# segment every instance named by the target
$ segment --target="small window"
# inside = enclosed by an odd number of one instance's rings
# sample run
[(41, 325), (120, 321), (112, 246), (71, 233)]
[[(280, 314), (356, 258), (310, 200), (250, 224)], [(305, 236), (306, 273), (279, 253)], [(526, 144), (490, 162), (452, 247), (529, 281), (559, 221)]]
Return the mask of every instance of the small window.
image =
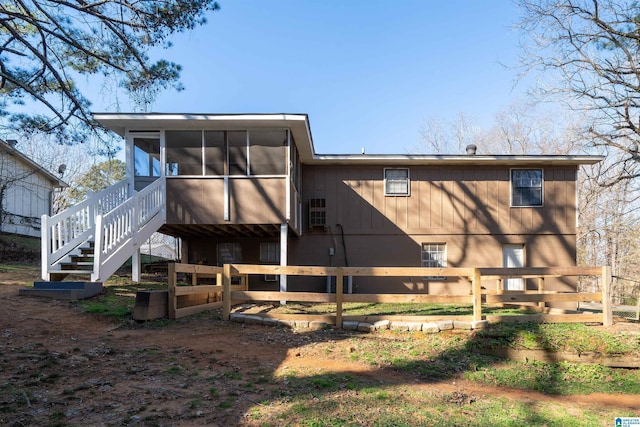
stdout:
[(384, 169), (385, 196), (406, 196), (410, 195), (409, 174), (409, 169)]
[(543, 176), (542, 169), (511, 169), (511, 207), (520, 207), (543, 206)]
[[(421, 251), (421, 263), (422, 267), (431, 268), (447, 268), (446, 251), (446, 244), (442, 243), (423, 243)], [(446, 277), (434, 276), (428, 276), (423, 278), (426, 280), (444, 280)]]
[(322, 198), (315, 198), (309, 200), (309, 225), (311, 229), (318, 228), (324, 229), (327, 223), (326, 216), (326, 199)]
[(280, 247), (279, 243), (260, 243), (260, 263), (280, 263)]
[(242, 263), (242, 254), (241, 247), (239, 243), (219, 243), (217, 246), (217, 256), (218, 266), (222, 266), (223, 264)]

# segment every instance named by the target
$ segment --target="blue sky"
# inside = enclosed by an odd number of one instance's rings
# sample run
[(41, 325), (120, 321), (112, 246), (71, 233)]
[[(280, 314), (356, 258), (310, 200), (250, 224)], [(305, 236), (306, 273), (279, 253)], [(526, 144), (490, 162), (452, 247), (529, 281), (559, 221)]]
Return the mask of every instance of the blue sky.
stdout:
[(519, 34), (511, 28), (518, 18), (518, 9), (508, 0), (471, 1), (453, 0), (444, 1), (416, 0), (381, 1), (257, 0), (220, 0), (221, 10), (211, 15), (207, 25), (175, 38), (173, 48), (160, 54), (183, 65), (182, 81), (186, 89), (181, 92), (169, 91), (162, 94), (150, 110), (160, 112), (227, 113), (308, 113), (316, 150), (320, 153), (359, 153), (363, 146), (368, 153), (404, 153), (419, 142), (422, 123), (427, 118), (453, 119), (460, 111), (474, 117), (481, 126), (489, 126), (495, 114), (523, 95), (526, 89), (523, 84), (513, 85), (517, 72), (504, 66), (517, 64)]

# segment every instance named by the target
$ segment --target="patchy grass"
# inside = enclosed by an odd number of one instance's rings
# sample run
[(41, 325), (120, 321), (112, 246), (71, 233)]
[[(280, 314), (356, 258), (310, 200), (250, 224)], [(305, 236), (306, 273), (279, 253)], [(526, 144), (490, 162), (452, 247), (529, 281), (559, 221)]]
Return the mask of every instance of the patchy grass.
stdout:
[(313, 385), (308, 385), (312, 390), (297, 387), (288, 396), (270, 404), (253, 406), (249, 412), (251, 419), (263, 426), (398, 426), (561, 426), (601, 426), (604, 419), (613, 421), (618, 416), (633, 416), (629, 411), (593, 409), (586, 409), (577, 414), (570, 409), (564, 408), (561, 403), (545, 402), (534, 404), (509, 399), (475, 395), (458, 390), (451, 392), (427, 391), (415, 391), (404, 386), (380, 386), (366, 387), (357, 391), (349, 390), (344, 391), (336, 390), (320, 395), (313, 392)]
[(132, 283), (128, 277), (113, 276), (105, 283), (102, 294), (90, 299), (75, 302), (82, 312), (107, 316), (113, 320), (124, 322), (131, 320), (131, 316), (135, 303), (135, 297), (138, 290), (160, 290), (168, 288), (165, 283), (151, 282)]
[[(348, 316), (402, 315), (409, 316), (465, 316), (473, 314), (473, 306), (470, 304), (429, 304), (407, 303), (343, 303), (343, 315)], [(267, 310), (273, 314), (331, 314), (336, 312), (336, 304), (323, 304), (309, 303), (289, 302), (285, 305), (274, 305)], [(506, 315), (531, 314), (535, 312), (514, 308), (505, 308), (483, 307), (483, 314), (497, 314)]]

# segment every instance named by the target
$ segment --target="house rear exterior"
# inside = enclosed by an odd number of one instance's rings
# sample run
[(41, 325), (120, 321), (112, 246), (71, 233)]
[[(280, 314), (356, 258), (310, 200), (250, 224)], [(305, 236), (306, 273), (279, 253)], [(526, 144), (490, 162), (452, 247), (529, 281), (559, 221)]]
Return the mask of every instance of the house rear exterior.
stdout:
[[(322, 155), (315, 152), (309, 121), (305, 114), (223, 115), (191, 114), (115, 114), (95, 114), (100, 123), (125, 138), (128, 187), (140, 190), (156, 180), (164, 180), (166, 196), (165, 218), (159, 231), (180, 238), (182, 262), (221, 265), (225, 263), (338, 266), (513, 267), (570, 266), (576, 265), (577, 177), (580, 165), (601, 161), (595, 156), (405, 155)], [(351, 282), (352, 292), (468, 293), (458, 280), (436, 277), (422, 277), (373, 279), (358, 277)], [(300, 278), (268, 275), (250, 278), (250, 289), (324, 291), (332, 287), (326, 278)], [(523, 289), (522, 279), (506, 282), (506, 289)], [(570, 287), (570, 283), (557, 283), (548, 289)]]

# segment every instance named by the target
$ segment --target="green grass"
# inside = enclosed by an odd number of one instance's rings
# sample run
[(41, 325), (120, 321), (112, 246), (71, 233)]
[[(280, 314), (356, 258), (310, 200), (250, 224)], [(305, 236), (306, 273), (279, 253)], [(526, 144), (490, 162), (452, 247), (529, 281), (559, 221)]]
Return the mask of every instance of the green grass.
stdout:
[[(372, 316), (393, 315), (416, 316), (467, 316), (473, 314), (473, 306), (469, 304), (428, 304), (406, 303), (343, 303), (343, 315), (348, 316)], [(335, 313), (336, 308), (336, 304), (323, 304), (288, 302), (286, 305), (276, 306), (269, 310), (271, 314), (330, 314)], [(483, 307), (483, 314), (498, 314), (505, 315), (530, 314), (534, 312), (513, 308), (505, 308)]]
[(77, 304), (84, 313), (88, 313), (106, 316), (114, 320), (125, 322), (131, 320), (131, 316), (135, 303), (135, 295), (138, 290), (167, 289), (167, 285), (163, 283), (150, 282), (138, 283), (131, 283), (130, 279), (116, 276), (114, 276), (105, 283), (102, 294), (90, 299), (77, 301)]
[(561, 403), (544, 402), (536, 404), (503, 398), (497, 398), (468, 394), (463, 391), (446, 392), (430, 391), (413, 391), (403, 386), (371, 387), (355, 392), (328, 393), (318, 398), (308, 393), (296, 394), (287, 401), (280, 402), (277, 412), (261, 406), (253, 406), (250, 411), (252, 418), (260, 421), (260, 425), (267, 426), (432, 426), (558, 426), (566, 427), (601, 426), (604, 421), (611, 421), (607, 425), (613, 425), (614, 418), (618, 416), (634, 416), (630, 411), (610, 410), (599, 408), (583, 408), (578, 415), (573, 410), (564, 408)]

